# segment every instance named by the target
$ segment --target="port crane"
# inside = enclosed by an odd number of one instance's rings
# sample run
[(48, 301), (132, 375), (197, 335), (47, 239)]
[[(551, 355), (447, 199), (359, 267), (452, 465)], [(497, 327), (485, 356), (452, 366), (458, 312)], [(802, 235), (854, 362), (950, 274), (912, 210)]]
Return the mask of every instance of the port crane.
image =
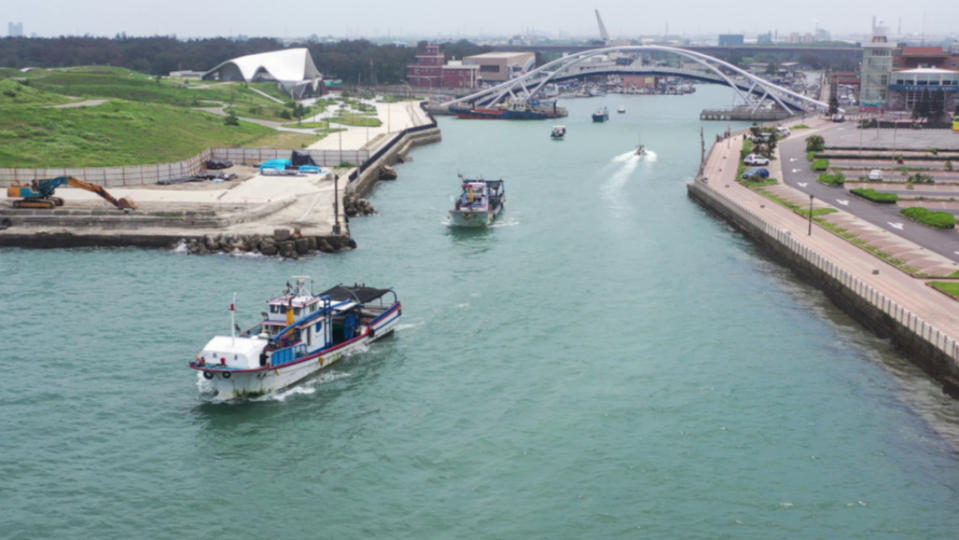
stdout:
[(11, 186), (7, 188), (7, 196), (11, 198), (21, 198), (13, 202), (13, 206), (17, 208), (38, 208), (49, 209), (63, 205), (63, 199), (54, 195), (55, 190), (60, 186), (68, 185), (93, 192), (106, 200), (119, 209), (125, 210), (138, 208), (132, 200), (125, 198), (116, 199), (101, 186), (70, 176), (61, 176), (52, 179), (42, 180), (35, 180), (28, 184)]

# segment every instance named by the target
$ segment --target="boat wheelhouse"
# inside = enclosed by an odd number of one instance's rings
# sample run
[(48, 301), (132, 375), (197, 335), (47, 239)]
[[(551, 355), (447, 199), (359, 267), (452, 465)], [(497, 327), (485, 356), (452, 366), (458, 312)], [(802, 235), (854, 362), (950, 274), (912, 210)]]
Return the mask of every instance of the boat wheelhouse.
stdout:
[(212, 338), (189, 366), (198, 372), (198, 381), (202, 391), (213, 393), (216, 400), (259, 396), (292, 385), (313, 373), (329, 366), (353, 351), (392, 332), (401, 316), (401, 305), (392, 289), (382, 289), (358, 285), (338, 285), (317, 294), (312, 293), (312, 280), (307, 276), (294, 276), (283, 293), (269, 300), (263, 320), (245, 331)]
[(465, 179), (461, 177), (462, 181), (460, 195), (456, 200), (454, 208), (449, 211), (451, 225), (463, 227), (480, 227), (490, 225), (503, 209), (506, 200), (504, 183), (503, 179), (493, 180), (475, 180)]

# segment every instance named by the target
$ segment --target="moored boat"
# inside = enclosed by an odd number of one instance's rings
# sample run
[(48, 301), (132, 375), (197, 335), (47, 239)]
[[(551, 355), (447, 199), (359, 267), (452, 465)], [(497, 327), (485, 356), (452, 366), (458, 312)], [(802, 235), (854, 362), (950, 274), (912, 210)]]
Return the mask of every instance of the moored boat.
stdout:
[(459, 118), (468, 119), (498, 119), (521, 120), (534, 120), (566, 116), (567, 112), (565, 108), (558, 107), (554, 100), (550, 106), (544, 107), (542, 103), (532, 103), (522, 100), (511, 100), (510, 102), (490, 107), (449, 106), (449, 111)]
[(608, 120), (609, 116), (607, 107), (603, 106), (592, 114), (592, 118), (593, 122), (604, 122)]
[(482, 227), (491, 224), (503, 209), (506, 200), (503, 180), (474, 180), (462, 178), (462, 191), (455, 203), (454, 208), (449, 211), (451, 225), (463, 227)]
[[(213, 393), (216, 401), (259, 396), (294, 384), (313, 373), (330, 366), (346, 355), (391, 333), (397, 324), (402, 312), (401, 305), (392, 289), (382, 289), (359, 285), (349, 286), (339, 285), (317, 294), (312, 293), (312, 280), (307, 276), (294, 276), (284, 292), (268, 301), (268, 312), (264, 312), (264, 319), (249, 329), (238, 333), (235, 325), (232, 335), (213, 337), (188, 366), (196, 371), (201, 391)], [(232, 316), (236, 302), (230, 306)]]
[(564, 137), (566, 133), (566, 129), (564, 125), (557, 125), (553, 126), (550, 137), (556, 140), (560, 140)]

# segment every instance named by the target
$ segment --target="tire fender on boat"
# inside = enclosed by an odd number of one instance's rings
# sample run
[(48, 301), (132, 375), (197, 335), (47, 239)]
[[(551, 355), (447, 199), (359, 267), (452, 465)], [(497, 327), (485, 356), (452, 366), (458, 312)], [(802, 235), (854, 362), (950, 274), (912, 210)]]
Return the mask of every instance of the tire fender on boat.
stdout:
[(214, 375), (212, 372), (208, 371), (203, 371), (203, 375), (205, 379), (209, 380), (213, 379)]
[(231, 373), (227, 371), (223, 371), (225, 372), (222, 372), (222, 376), (224, 379), (228, 379), (231, 377)]
[(368, 334), (369, 338), (374, 338), (375, 336), (375, 330), (371, 325), (368, 330)]

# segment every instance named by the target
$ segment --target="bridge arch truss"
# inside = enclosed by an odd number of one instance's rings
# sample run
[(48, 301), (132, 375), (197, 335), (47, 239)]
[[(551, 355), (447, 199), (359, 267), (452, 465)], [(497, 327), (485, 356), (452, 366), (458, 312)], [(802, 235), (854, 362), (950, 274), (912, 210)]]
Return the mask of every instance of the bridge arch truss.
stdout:
[[(737, 93), (744, 103), (756, 109), (767, 99), (771, 99), (790, 115), (799, 110), (829, 110), (829, 105), (773, 83), (717, 58), (686, 49), (656, 45), (635, 45), (607, 47), (577, 52), (552, 61), (511, 80), (444, 103), (446, 107), (466, 102), (490, 108), (507, 99), (525, 101), (534, 100), (548, 83), (594, 75), (610, 74), (657, 73), (728, 85)], [(704, 67), (706, 71), (662, 68), (645, 68), (638, 70), (630, 66), (610, 66), (604, 69), (573, 72), (572, 68), (595, 56), (608, 54), (614, 52), (659, 52), (670, 53), (692, 60)], [(758, 99), (750, 99), (749, 95), (758, 96)]]

